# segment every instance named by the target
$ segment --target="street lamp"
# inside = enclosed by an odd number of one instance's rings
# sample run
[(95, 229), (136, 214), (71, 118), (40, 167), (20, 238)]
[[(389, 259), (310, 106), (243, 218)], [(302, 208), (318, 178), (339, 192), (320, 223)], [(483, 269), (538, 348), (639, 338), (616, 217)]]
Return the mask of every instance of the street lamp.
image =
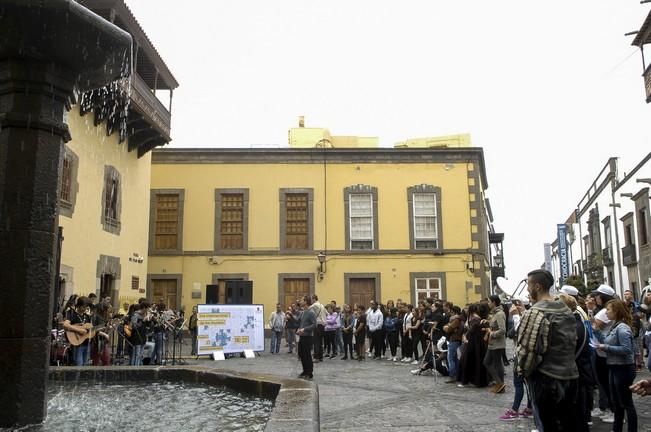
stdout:
[(321, 281), (324, 279), (325, 271), (326, 273), (325, 263), (326, 259), (326, 255), (324, 251), (321, 251), (317, 256), (317, 258), (319, 262), (319, 267), (318, 280)]
[(496, 267), (502, 267), (503, 260), (501, 254), (497, 254), (499, 255), (494, 256), (494, 263)]

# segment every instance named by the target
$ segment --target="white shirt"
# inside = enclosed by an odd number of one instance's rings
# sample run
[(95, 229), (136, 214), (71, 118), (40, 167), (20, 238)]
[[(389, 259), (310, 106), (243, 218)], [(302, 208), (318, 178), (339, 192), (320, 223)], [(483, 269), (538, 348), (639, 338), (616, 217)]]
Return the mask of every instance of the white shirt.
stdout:
[[(595, 315), (594, 319), (601, 321), (607, 326), (611, 321), (607, 316), (606, 312), (606, 308), (604, 307)], [(597, 346), (601, 343), (597, 338), (593, 332), (591, 339), (592, 345)], [(596, 350), (597, 356), (605, 358), (608, 355), (604, 351)]]
[(413, 316), (413, 312), (409, 312), (404, 318), (403, 323), (403, 332), (406, 334), (408, 330), (407, 327), (411, 325), (411, 320)]
[(382, 328), (383, 324), (383, 314), (378, 307), (375, 311), (371, 310), (367, 317), (368, 324), (369, 328), (369, 331), (373, 332)]

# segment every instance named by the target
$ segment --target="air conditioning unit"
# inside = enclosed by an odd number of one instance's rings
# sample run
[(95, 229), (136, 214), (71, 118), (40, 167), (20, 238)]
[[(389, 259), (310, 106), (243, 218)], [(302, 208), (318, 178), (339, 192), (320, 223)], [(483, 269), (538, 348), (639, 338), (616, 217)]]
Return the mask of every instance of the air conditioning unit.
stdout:
[(218, 256), (212, 256), (208, 258), (208, 260), (209, 264), (213, 265), (217, 265), (219, 263), (218, 260)]

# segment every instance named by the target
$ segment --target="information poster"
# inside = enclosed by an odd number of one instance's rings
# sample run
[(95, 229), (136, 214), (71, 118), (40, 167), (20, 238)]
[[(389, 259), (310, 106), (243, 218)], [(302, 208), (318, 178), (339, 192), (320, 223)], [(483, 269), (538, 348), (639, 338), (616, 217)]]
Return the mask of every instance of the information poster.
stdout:
[(197, 322), (198, 330), (197, 338), (199, 355), (210, 355), (217, 350), (226, 353), (239, 353), (245, 350), (264, 351), (264, 305), (208, 304), (210, 305), (198, 305), (198, 318)]

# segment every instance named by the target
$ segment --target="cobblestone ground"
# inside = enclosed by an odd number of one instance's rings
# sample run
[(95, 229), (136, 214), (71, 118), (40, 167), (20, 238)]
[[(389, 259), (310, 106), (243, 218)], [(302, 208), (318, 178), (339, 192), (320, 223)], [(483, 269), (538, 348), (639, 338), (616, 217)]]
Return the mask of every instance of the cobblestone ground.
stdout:
[[(499, 421), (498, 417), (510, 406), (513, 400), (512, 369), (507, 367), (507, 390), (505, 394), (494, 395), (483, 389), (469, 387), (459, 388), (455, 385), (444, 383), (447, 378), (430, 376), (412, 376), (409, 371), (416, 366), (382, 360), (351, 361), (340, 360), (340, 356), (335, 359), (326, 359), (321, 363), (315, 363), (314, 380), (319, 386), (321, 431), (453, 431), (457, 432), (504, 431), (530, 431), (534, 429), (533, 421), (525, 419), (507, 422)], [(269, 354), (268, 350), (254, 359), (233, 358), (218, 362), (202, 358), (186, 357), (188, 363), (234, 371), (267, 373), (295, 378), (301, 371), (301, 366), (295, 354), (288, 354), (284, 343), (280, 354)], [(640, 431), (651, 431), (651, 397), (643, 398), (634, 396), (638, 414)], [(613, 425), (603, 423), (598, 419), (594, 419), (593, 431), (610, 431)], [(643, 372), (637, 378), (649, 378), (651, 374)]]

